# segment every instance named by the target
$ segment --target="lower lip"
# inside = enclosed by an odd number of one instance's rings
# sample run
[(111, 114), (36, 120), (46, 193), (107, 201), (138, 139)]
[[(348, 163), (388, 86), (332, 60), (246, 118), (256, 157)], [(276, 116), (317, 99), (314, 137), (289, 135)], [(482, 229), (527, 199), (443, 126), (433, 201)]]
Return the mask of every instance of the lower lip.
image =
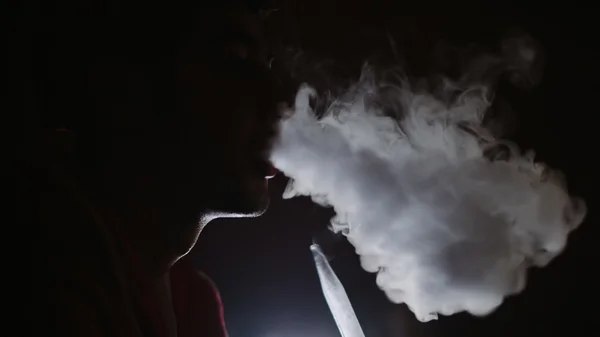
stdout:
[(255, 164), (256, 172), (262, 177), (264, 177), (264, 179), (270, 179), (274, 177), (277, 173), (278, 172), (274, 166), (268, 161), (264, 160), (260, 160)]
[(275, 167), (269, 162), (267, 166), (267, 172), (265, 175), (265, 179), (270, 179), (274, 178), (277, 173), (277, 171)]

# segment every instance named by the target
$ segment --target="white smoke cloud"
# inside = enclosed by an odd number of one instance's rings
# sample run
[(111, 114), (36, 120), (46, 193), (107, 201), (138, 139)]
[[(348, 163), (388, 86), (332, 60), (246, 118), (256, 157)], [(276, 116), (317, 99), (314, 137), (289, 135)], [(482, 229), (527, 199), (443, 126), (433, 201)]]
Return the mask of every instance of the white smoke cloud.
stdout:
[[(322, 118), (317, 118), (309, 103), (315, 93), (308, 85), (301, 88), (288, 118), (282, 121), (280, 138), (272, 154), (273, 164), (291, 179), (283, 197), (307, 195), (319, 204), (333, 207), (337, 215), (331, 220), (333, 230), (343, 232), (356, 249), (364, 269), (377, 274), (377, 283), (392, 302), (406, 303), (420, 321), (436, 319), (438, 314), (448, 315), (463, 311), (483, 316), (497, 308), (506, 296), (524, 290), (527, 267), (546, 265), (564, 249), (568, 234), (582, 222), (586, 211), (584, 201), (568, 196), (562, 174), (534, 161), (533, 153), (521, 153), (514, 144), (494, 138), (482, 121), (491, 104), (492, 92), (489, 82), (470, 79), (468, 84), (446, 81), (441, 90), (415, 91), (406, 80), (390, 81), (365, 67), (361, 80), (342, 97), (332, 104)], [(531, 55), (525, 53), (523, 64), (531, 61)], [(491, 156), (499, 148), (504, 156)]]

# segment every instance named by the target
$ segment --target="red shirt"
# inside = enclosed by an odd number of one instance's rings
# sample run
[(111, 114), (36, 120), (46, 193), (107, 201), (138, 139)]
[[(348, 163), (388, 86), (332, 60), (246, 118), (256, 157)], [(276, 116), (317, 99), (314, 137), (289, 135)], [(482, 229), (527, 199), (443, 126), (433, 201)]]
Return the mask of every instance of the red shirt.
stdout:
[[(77, 205), (63, 187), (50, 184), (40, 190), (40, 221), (43, 225), (42, 234), (46, 240), (41, 253), (47, 259), (46, 272), (47, 279), (34, 277), (38, 287), (47, 286), (48, 308), (45, 315), (52, 321), (42, 335), (49, 336), (59, 336), (112, 337), (117, 336), (162, 337), (160, 331), (148, 331), (153, 324), (144, 324), (140, 308), (144, 304), (135, 299), (134, 291), (138, 285), (131, 279), (132, 269), (126, 267), (128, 259), (122, 248), (125, 242), (118, 231), (111, 230), (92, 210)], [(209, 278), (195, 269), (191, 263), (182, 259), (170, 269), (171, 296), (174, 314), (176, 318), (178, 337), (226, 337), (221, 301), (215, 286)]]
[(198, 271), (186, 261), (180, 261), (172, 268), (170, 273), (172, 296), (175, 314), (177, 319), (177, 323), (178, 337), (226, 337), (227, 335), (224, 325), (222, 303), (216, 287), (208, 277)]

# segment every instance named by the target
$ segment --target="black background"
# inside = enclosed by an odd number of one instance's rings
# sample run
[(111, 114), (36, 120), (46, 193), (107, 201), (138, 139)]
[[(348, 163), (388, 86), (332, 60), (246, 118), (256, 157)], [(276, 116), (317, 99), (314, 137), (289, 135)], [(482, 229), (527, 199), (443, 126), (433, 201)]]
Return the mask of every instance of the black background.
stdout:
[[(332, 265), (344, 284), (367, 336), (502, 336), (600, 336), (598, 328), (598, 250), (596, 246), (599, 239), (595, 203), (597, 138), (598, 66), (598, 39), (594, 33), (597, 23), (591, 6), (582, 6), (573, 2), (550, 4), (527, 2), (423, 2), (415, 3), (400, 1), (288, 1), (279, 5), (280, 10), (269, 19), (270, 34), (277, 44), (295, 47), (336, 69), (332, 73), (356, 77), (363, 61), (380, 51), (389, 52), (388, 34), (394, 37), (410, 71), (420, 75), (432, 69), (431, 57), (437, 42), (444, 40), (460, 46), (470, 43), (488, 47), (497, 44), (504, 33), (517, 28), (529, 33), (543, 44), (546, 62), (542, 84), (530, 92), (505, 94), (516, 115), (516, 123), (511, 123), (509, 137), (523, 147), (535, 149), (537, 158), (566, 173), (571, 192), (586, 199), (589, 210), (585, 223), (570, 237), (568, 249), (545, 269), (531, 270), (525, 293), (510, 298), (494, 313), (484, 319), (461, 314), (428, 323), (419, 323), (405, 306), (391, 304), (377, 288), (373, 276), (363, 271), (349, 248), (343, 244), (336, 245)], [(203, 233), (193, 253), (199, 267), (212, 277), (220, 289), (224, 304), (226, 320), (231, 337), (255, 337), (337, 336), (338, 332), (322, 296), (309, 248), (313, 235), (326, 227), (331, 211), (312, 204), (308, 199), (280, 200), (286, 179), (280, 176), (271, 182), (272, 206), (263, 217), (255, 219), (220, 220), (211, 223)]]
[[(332, 264), (347, 290), (367, 336), (464, 336), (506, 337), (517, 336), (598, 336), (599, 268), (598, 227), (595, 209), (597, 184), (598, 118), (599, 78), (597, 24), (593, 3), (513, 1), (482, 2), (472, 1), (379, 1), (285, 0), (278, 5), (279, 9), (268, 21), (268, 32), (275, 46), (290, 46), (307, 53), (333, 69), (330, 75), (345, 78), (356, 77), (363, 61), (377, 52), (391, 52), (387, 33), (394, 37), (410, 71), (419, 75), (432, 69), (431, 56), (437, 43), (442, 39), (458, 45), (469, 43), (485, 46), (496, 45), (504, 33), (517, 27), (537, 38), (544, 48), (546, 63), (542, 84), (528, 93), (507, 91), (506, 97), (515, 110), (516, 122), (512, 123), (508, 136), (524, 148), (535, 149), (539, 160), (565, 172), (571, 193), (585, 197), (588, 205), (588, 216), (582, 226), (571, 235), (567, 250), (546, 268), (531, 271), (527, 288), (522, 294), (510, 298), (495, 312), (484, 319), (461, 314), (428, 323), (419, 323), (405, 306), (391, 304), (375, 285), (374, 276), (363, 271), (348, 246), (341, 243), (334, 249)], [(303, 198), (283, 201), (280, 197), (286, 182), (280, 175), (271, 182), (272, 204), (265, 216), (254, 219), (217, 220), (207, 226), (192, 254), (199, 268), (211, 276), (219, 288), (224, 303), (226, 320), (231, 337), (254, 337), (339, 336), (322, 294), (309, 249), (314, 234), (324, 230), (332, 213)], [(35, 70), (29, 63), (36, 55), (26, 53), (32, 49), (32, 17), (15, 9), (14, 28), (23, 34), (10, 34), (7, 63), (13, 84), (22, 82), (24, 96), (16, 96), (26, 112), (36, 110), (30, 82), (19, 80), (30, 77)], [(29, 273), (36, 268), (27, 265), (18, 270)], [(34, 310), (23, 299), (19, 299), (26, 311)], [(313, 71), (328, 73), (320, 68), (307, 67)], [(28, 115), (24, 114), (26, 131)], [(8, 117), (5, 125), (13, 124)], [(21, 293), (9, 292), (10, 297)]]

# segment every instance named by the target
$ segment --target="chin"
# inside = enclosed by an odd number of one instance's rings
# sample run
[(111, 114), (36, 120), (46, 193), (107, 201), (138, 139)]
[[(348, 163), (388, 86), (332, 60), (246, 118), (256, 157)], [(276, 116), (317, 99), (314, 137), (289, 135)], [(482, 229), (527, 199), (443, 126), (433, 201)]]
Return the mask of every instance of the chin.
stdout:
[(230, 204), (232, 205), (228, 209), (224, 209), (221, 213), (221, 217), (239, 218), (252, 217), (256, 217), (260, 216), (265, 213), (268, 208), (270, 200), (268, 196), (266, 196), (259, 199), (249, 200), (239, 200), (234, 204)]
[(256, 180), (252, 181), (244, 181), (243, 183), (237, 184), (237, 188), (220, 189), (221, 198), (217, 197), (213, 200), (214, 204), (210, 208), (215, 218), (234, 218), (257, 217), (263, 214), (268, 208), (270, 201), (268, 189), (268, 185), (266, 180)]

